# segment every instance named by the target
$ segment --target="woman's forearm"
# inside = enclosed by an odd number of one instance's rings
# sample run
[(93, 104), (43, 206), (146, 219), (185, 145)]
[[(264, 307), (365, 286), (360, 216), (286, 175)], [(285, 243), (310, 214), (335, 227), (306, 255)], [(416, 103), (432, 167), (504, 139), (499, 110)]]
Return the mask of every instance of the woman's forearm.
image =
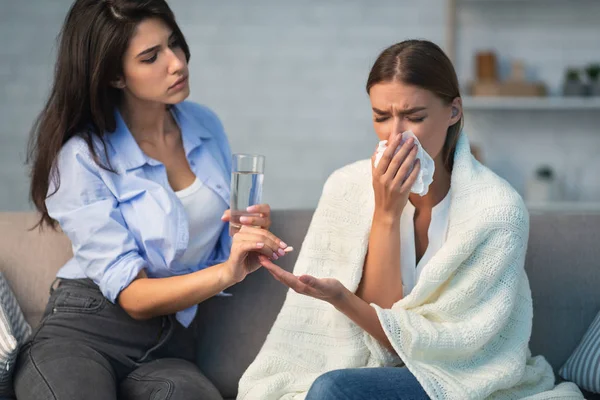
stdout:
[(368, 303), (374, 303), (383, 308), (389, 308), (403, 297), (402, 280), (400, 266), (400, 218), (381, 217), (375, 213), (370, 234), (367, 254), (361, 282), (357, 291), (358, 296)]
[(129, 315), (136, 319), (146, 319), (162, 315), (172, 314), (199, 303), (219, 293), (235, 283), (224, 262), (190, 274), (163, 278), (148, 278), (143, 272), (126, 288), (119, 295), (118, 302)]
[(350, 291), (346, 289), (338, 301), (332, 303), (338, 310), (344, 314), (377, 340), (385, 347), (392, 352), (395, 352), (381, 325), (375, 309), (362, 299)]

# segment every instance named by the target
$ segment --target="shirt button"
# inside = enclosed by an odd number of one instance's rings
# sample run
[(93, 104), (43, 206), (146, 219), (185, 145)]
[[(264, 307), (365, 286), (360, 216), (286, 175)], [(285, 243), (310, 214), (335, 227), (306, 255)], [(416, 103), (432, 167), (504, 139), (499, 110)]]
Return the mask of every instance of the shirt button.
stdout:
[(217, 189), (222, 189), (222, 186), (219, 184), (216, 185)]

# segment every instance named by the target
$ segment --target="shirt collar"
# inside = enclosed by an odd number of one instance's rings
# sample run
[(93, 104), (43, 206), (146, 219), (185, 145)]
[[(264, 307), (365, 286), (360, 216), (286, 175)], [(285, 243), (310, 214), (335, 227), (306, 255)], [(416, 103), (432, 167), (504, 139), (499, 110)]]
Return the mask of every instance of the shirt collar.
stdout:
[[(105, 134), (113, 150), (113, 154), (112, 161), (115, 168), (126, 171), (138, 168), (146, 164), (153, 165), (157, 165), (161, 163), (147, 156), (138, 145), (123, 119), (121, 114), (117, 108), (115, 108), (114, 115), (116, 127), (114, 132)], [(192, 117), (175, 105), (171, 109), (172, 114), (180, 129), (185, 153), (189, 157), (190, 153), (202, 145), (203, 141), (212, 138), (210, 132), (202, 125), (194, 126)]]
[(189, 110), (175, 105), (171, 109), (172, 115), (179, 127), (182, 135), (183, 144), (185, 153), (189, 157), (192, 151), (201, 146), (203, 141), (213, 138), (211, 132), (202, 124), (194, 123), (195, 121), (194, 115), (190, 115)]

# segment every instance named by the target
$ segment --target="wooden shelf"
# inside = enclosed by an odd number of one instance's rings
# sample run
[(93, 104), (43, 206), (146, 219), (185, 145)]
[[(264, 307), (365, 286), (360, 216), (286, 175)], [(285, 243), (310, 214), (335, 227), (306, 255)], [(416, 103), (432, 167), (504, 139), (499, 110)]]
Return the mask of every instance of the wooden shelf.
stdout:
[(560, 213), (581, 213), (600, 214), (600, 202), (579, 202), (575, 201), (573, 202), (555, 202), (539, 203), (529, 202), (525, 204), (531, 213), (559, 212)]
[(463, 106), (465, 111), (478, 110), (514, 110), (518, 111), (537, 110), (600, 110), (600, 97), (498, 97), (489, 97), (485, 96), (477, 97), (464, 96), (463, 99)]

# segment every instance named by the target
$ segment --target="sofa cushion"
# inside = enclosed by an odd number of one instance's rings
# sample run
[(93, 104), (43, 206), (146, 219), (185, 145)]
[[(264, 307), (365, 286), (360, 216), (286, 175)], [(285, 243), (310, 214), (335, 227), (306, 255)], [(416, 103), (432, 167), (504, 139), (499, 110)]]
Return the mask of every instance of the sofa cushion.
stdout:
[(70, 240), (63, 234), (49, 228), (39, 229), (31, 229), (36, 225), (40, 214), (21, 212), (19, 213), (0, 213), (0, 270), (5, 276), (12, 288), (27, 321), (34, 327), (38, 324), (49, 297), (50, 286), (57, 272), (72, 255)]
[(573, 353), (558, 373), (564, 379), (575, 383), (580, 387), (592, 393), (600, 393), (600, 312), (599, 312)]
[(531, 225), (529, 243), (525, 265), (532, 292), (534, 313), (530, 347), (533, 354), (545, 356), (557, 373), (576, 347), (600, 308), (598, 261), (600, 256), (600, 212), (542, 211), (544, 212), (531, 211)]
[(0, 271), (0, 396), (8, 396), (13, 395), (12, 378), (13, 369), (20, 347), (31, 334), (31, 328), (26, 321), (14, 295), (2, 273)]

